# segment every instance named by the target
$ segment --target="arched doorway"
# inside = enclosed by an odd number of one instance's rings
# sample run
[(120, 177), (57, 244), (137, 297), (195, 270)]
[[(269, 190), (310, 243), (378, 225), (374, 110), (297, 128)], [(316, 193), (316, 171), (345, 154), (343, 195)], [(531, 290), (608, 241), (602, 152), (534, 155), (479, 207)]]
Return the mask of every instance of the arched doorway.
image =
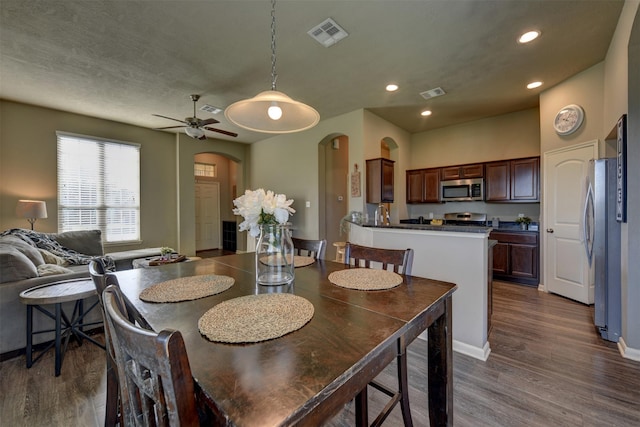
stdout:
[(327, 249), (325, 253), (325, 259), (333, 259), (335, 255), (334, 242), (344, 241), (349, 237), (340, 232), (340, 221), (348, 213), (349, 193), (348, 179), (349, 175), (349, 139), (347, 135), (334, 134), (326, 137), (319, 145), (319, 199), (320, 225), (319, 223), (320, 237), (327, 240)]
[[(235, 251), (237, 246), (235, 218), (232, 211), (233, 207), (233, 200), (236, 196), (237, 184), (238, 162), (226, 156), (210, 152), (194, 154), (195, 219), (195, 237), (196, 251), (225, 250)], [(229, 230), (233, 230), (230, 235)]]

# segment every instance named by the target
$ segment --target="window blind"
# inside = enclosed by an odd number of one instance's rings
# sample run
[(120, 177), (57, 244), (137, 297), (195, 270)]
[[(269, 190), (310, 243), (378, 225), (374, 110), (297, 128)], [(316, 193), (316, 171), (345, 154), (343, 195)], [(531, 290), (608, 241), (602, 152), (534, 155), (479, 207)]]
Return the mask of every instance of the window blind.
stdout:
[(117, 243), (140, 240), (140, 145), (57, 132), (58, 188), (58, 232), (94, 229), (101, 229), (105, 243)]

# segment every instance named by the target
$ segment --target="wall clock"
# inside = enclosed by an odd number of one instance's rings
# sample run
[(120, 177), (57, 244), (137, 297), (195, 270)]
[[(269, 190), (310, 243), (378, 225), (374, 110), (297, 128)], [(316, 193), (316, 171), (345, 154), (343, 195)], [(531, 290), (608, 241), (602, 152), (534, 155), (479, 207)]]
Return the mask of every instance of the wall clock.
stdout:
[(584, 117), (584, 110), (578, 105), (572, 104), (564, 107), (556, 114), (553, 125), (558, 135), (568, 135), (576, 131), (582, 124)]

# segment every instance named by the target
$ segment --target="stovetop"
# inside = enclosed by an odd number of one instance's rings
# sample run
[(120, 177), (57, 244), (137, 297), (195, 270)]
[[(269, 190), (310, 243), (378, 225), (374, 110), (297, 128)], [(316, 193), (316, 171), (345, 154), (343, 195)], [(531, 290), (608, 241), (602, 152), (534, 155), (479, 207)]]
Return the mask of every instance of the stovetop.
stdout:
[(445, 213), (444, 218), (446, 225), (456, 225), (479, 226), (485, 226), (487, 218), (486, 214), (482, 213), (461, 212), (459, 213)]

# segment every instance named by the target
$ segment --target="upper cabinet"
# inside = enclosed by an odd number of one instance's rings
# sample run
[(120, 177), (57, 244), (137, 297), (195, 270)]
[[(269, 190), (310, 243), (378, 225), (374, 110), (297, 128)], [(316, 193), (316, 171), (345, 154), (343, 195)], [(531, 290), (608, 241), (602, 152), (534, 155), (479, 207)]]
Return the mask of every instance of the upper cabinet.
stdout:
[(533, 158), (528, 158), (494, 162), (485, 164), (486, 171), (485, 182), (485, 200), (489, 202), (539, 202), (539, 157)]
[(432, 169), (428, 169), (410, 170), (406, 172), (406, 189), (407, 193), (406, 198), (406, 203), (439, 203), (440, 168), (434, 168)]
[(394, 161), (382, 158), (366, 160), (366, 180), (367, 182), (366, 197), (366, 203), (392, 203), (394, 200)]
[(441, 180), (452, 180), (472, 178), (480, 178), (484, 177), (484, 164), (480, 163), (481, 164), (471, 164), (456, 166), (447, 167), (441, 168)]

